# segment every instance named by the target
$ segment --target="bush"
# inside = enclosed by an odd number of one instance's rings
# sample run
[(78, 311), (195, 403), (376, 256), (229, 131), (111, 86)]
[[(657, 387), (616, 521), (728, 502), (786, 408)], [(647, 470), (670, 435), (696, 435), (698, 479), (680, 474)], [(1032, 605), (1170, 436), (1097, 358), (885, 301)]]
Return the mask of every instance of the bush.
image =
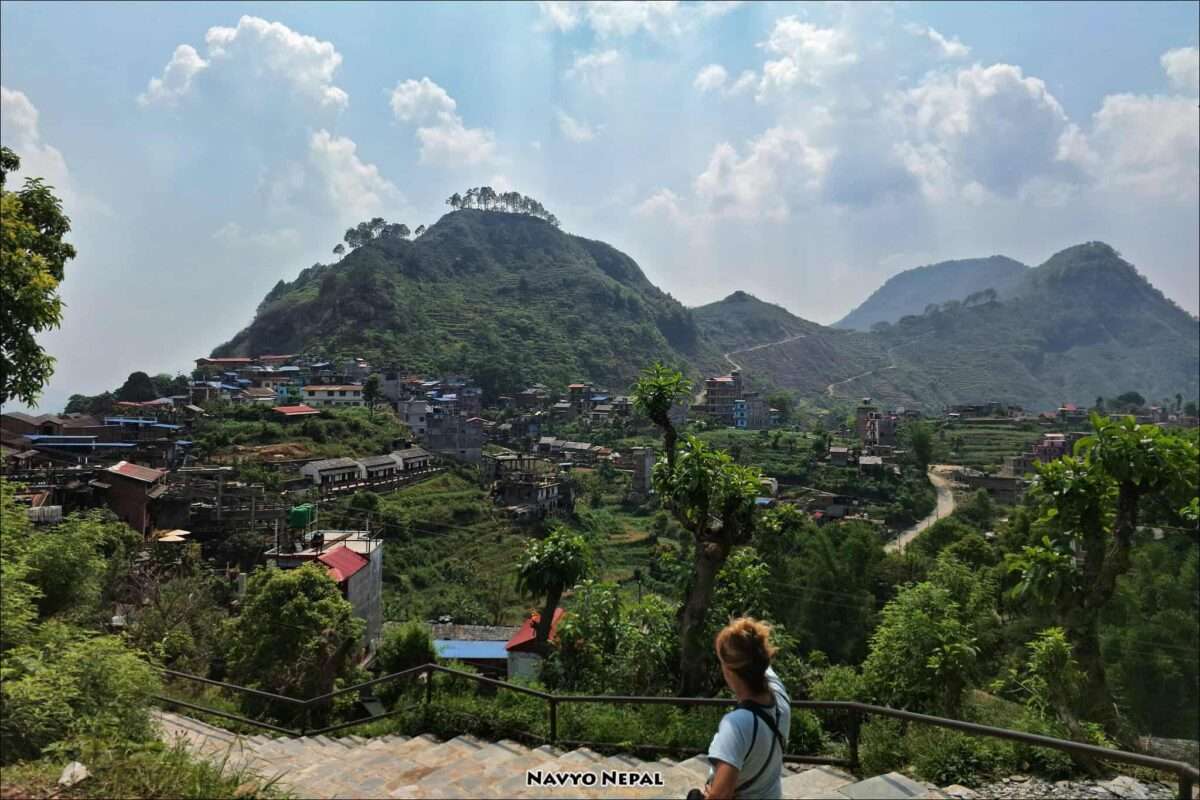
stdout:
[(869, 775), (882, 774), (900, 769), (907, 763), (907, 751), (901, 723), (897, 720), (886, 718), (875, 718), (865, 723), (861, 728), (860, 747), (860, 759), (863, 773)]
[(921, 778), (943, 786), (954, 783), (969, 785), (976, 784), (1007, 762), (1004, 745), (995, 741), (971, 736), (954, 731), (936, 727), (918, 726), (910, 729), (906, 746), (915, 771)]
[(378, 662), (384, 674), (394, 673), (436, 661), (436, 654), (429, 628), (421, 622), (411, 621), (401, 624), (388, 626), (384, 631), (377, 655)]
[(68, 747), (81, 737), (91, 736), (116, 742), (149, 740), (152, 733), (148, 708), (149, 697), (159, 690), (159, 681), (152, 668), (114, 636), (89, 636), (59, 623), (47, 622), (38, 633), (36, 643), (5, 653), (3, 685), (0, 689), (0, 741), (5, 759), (34, 758), (51, 746)]

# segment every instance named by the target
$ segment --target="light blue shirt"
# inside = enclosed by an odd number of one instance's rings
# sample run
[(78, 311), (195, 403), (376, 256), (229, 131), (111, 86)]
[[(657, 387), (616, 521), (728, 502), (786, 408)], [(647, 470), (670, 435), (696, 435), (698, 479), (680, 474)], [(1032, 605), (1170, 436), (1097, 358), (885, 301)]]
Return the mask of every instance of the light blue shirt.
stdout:
[[(768, 725), (747, 709), (735, 709), (724, 716), (710, 745), (708, 755), (710, 762), (717, 760), (727, 763), (739, 770), (738, 785), (754, 777), (765, 764), (770, 764), (753, 783), (735, 794), (739, 798), (778, 798), (782, 796), (781, 782), (784, 751), (790, 731), (790, 707), (787, 690), (773, 669), (767, 668), (766, 675), (768, 686), (774, 698), (775, 706), (773, 715), (784, 741), (772, 747), (775, 736)], [(708, 783), (712, 781), (716, 765), (710, 765)], [(758, 727), (756, 736), (754, 730), (756, 723)]]

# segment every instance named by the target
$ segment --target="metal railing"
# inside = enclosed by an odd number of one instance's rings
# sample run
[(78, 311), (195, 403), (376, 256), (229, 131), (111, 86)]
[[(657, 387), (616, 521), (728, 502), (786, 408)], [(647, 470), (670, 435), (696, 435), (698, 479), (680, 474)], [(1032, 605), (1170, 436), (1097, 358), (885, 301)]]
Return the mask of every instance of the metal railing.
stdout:
[[(524, 736), (552, 744), (599, 747), (613, 747), (620, 743), (558, 739), (558, 710), (560, 705), (580, 704), (631, 705), (667, 705), (677, 707), (734, 707), (734, 699), (605, 695), (565, 695), (546, 692), (432, 663), (428, 663), (304, 700), (167, 669), (159, 669), (166, 676), (233, 691), (249, 696), (280, 703), (305, 712), (330, 704), (335, 698), (419, 675), (425, 678), (425, 696), (423, 701), (382, 713), (322, 727), (293, 729), (163, 695), (153, 696), (158, 701), (290, 736), (316, 736), (380, 720), (423, 706), (427, 709), (432, 705), (435, 673), (448, 674), (500, 689), (537, 698), (548, 704), (547, 738), (524, 730)], [(885, 717), (954, 730), (970, 735), (1002, 739), (1062, 751), (1081, 758), (1130, 764), (1172, 774), (1178, 778), (1178, 798), (1191, 800), (1193, 787), (1200, 781), (1200, 770), (1184, 762), (1019, 731), (852, 701), (792, 700), (792, 709), (842, 712), (849, 720), (847, 740), (849, 758), (808, 755), (785, 755), (786, 762), (840, 766), (855, 770), (859, 768), (859, 733), (867, 716)], [(698, 748), (635, 744), (632, 749), (656, 752), (696, 752)]]

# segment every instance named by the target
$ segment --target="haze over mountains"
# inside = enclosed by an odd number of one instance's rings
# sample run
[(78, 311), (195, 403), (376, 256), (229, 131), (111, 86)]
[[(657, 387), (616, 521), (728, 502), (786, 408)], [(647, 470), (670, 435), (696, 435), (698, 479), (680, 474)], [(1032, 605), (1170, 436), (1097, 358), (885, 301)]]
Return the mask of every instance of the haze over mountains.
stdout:
[(1095, 242), (1068, 248), (1034, 269), (1002, 256), (943, 263), (899, 273), (833, 328), (816, 324), (738, 290), (718, 302), (689, 310), (652, 284), (633, 260), (607, 244), (567, 234), (543, 221), (518, 214), (465, 210), (448, 213), (417, 240), (375, 240), (335, 263), (307, 268), (291, 283), (281, 281), (262, 302), (252, 323), (213, 355), (289, 352), (354, 355), (412, 370), (465, 370), (478, 377), (487, 392), (510, 392), (533, 380), (559, 385), (582, 378), (624, 388), (644, 365), (659, 358), (685, 368), (694, 378), (742, 366), (751, 382), (826, 401), (869, 395), (890, 403), (936, 409), (947, 403), (994, 399), (1040, 409), (1136, 390), (1154, 401), (1180, 393), (1194, 399), (1200, 390), (1200, 323), (1160, 293), (1110, 246)]

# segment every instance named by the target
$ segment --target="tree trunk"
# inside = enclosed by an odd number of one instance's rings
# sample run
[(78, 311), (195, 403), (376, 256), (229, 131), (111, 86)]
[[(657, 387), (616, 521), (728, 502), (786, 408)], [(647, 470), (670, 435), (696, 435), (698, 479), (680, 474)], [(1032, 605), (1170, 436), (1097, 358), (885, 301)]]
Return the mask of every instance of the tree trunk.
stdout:
[(544, 656), (549, 652), (549, 637), (552, 627), (554, 614), (557, 608), (563, 592), (562, 587), (557, 587), (548, 593), (546, 605), (541, 614), (535, 629), (535, 640), (538, 651)]
[(702, 539), (696, 545), (694, 561), (694, 579), (682, 612), (681, 629), (680, 696), (695, 696), (706, 688), (706, 650), (713, 645), (703, 639), (706, 615), (711, 604), (717, 575), (728, 557), (730, 548), (726, 543)]

